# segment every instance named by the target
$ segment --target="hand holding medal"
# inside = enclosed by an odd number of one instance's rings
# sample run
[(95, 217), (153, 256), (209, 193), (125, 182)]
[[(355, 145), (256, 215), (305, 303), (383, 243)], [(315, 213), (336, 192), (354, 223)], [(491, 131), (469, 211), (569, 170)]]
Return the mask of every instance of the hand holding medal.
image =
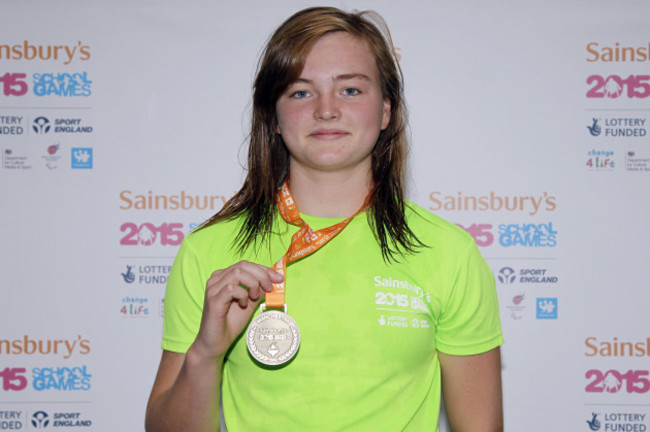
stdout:
[[(260, 362), (267, 365), (281, 365), (290, 361), (297, 353), (300, 343), (300, 334), (297, 324), (287, 313), (287, 306), (285, 302), (285, 280), (279, 283), (274, 283), (272, 292), (266, 292), (266, 302), (260, 306), (261, 314), (254, 318), (249, 326), (246, 337), (248, 350), (253, 357)], [(351, 220), (365, 208), (365, 203), (359, 211), (341, 222), (314, 232), (301, 217), (289, 189), (287, 178), (276, 198), (279, 211), (283, 219), (288, 223), (300, 226), (300, 230), (292, 236), (291, 243), (288, 250), (272, 268), (285, 277), (287, 264), (305, 257), (317, 250), (343, 230)], [(284, 311), (274, 310), (265, 312), (265, 308), (282, 308)]]

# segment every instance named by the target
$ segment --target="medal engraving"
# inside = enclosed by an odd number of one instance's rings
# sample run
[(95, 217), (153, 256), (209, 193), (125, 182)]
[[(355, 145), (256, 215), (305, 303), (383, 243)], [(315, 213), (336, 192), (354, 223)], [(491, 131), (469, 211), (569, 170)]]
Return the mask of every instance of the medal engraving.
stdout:
[(268, 311), (262, 313), (253, 319), (247, 330), (247, 346), (250, 354), (259, 362), (268, 365), (280, 365), (286, 363), (294, 357), (298, 350), (300, 342), (300, 335), (297, 325), (293, 319), (285, 313), (278, 311)]

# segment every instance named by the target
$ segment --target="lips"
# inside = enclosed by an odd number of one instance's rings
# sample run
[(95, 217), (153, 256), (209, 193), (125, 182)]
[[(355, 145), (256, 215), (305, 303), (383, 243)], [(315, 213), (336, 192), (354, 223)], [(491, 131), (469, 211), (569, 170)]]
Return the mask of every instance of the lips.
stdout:
[(325, 140), (336, 140), (344, 137), (350, 134), (346, 131), (335, 129), (320, 129), (311, 133), (309, 136), (316, 139)]

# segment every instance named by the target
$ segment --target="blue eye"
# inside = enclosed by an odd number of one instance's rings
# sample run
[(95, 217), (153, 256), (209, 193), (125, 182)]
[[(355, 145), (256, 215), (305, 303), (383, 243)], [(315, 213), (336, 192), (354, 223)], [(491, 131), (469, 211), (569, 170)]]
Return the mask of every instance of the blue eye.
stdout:
[(360, 90), (359, 90), (355, 88), (346, 88), (345, 90), (344, 88), (343, 94), (347, 96), (352, 96), (360, 94)]
[(304, 98), (308, 96), (309, 96), (309, 92), (302, 90), (300, 90), (293, 93), (292, 93), (290, 97), (300, 99)]

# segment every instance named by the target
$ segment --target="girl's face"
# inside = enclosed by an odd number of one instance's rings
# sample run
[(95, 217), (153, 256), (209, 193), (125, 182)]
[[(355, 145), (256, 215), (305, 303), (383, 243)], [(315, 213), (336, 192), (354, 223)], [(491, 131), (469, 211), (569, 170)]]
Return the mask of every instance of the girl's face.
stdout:
[(391, 112), (390, 103), (382, 97), (378, 72), (372, 52), (365, 40), (356, 37), (346, 32), (334, 32), (325, 35), (316, 42), (307, 56), (303, 69), (298, 79), (281, 95), (276, 104), (278, 123), (277, 129), (289, 151), (291, 170), (327, 171), (364, 170), (371, 171), (371, 154), (380, 132), (388, 126)]

